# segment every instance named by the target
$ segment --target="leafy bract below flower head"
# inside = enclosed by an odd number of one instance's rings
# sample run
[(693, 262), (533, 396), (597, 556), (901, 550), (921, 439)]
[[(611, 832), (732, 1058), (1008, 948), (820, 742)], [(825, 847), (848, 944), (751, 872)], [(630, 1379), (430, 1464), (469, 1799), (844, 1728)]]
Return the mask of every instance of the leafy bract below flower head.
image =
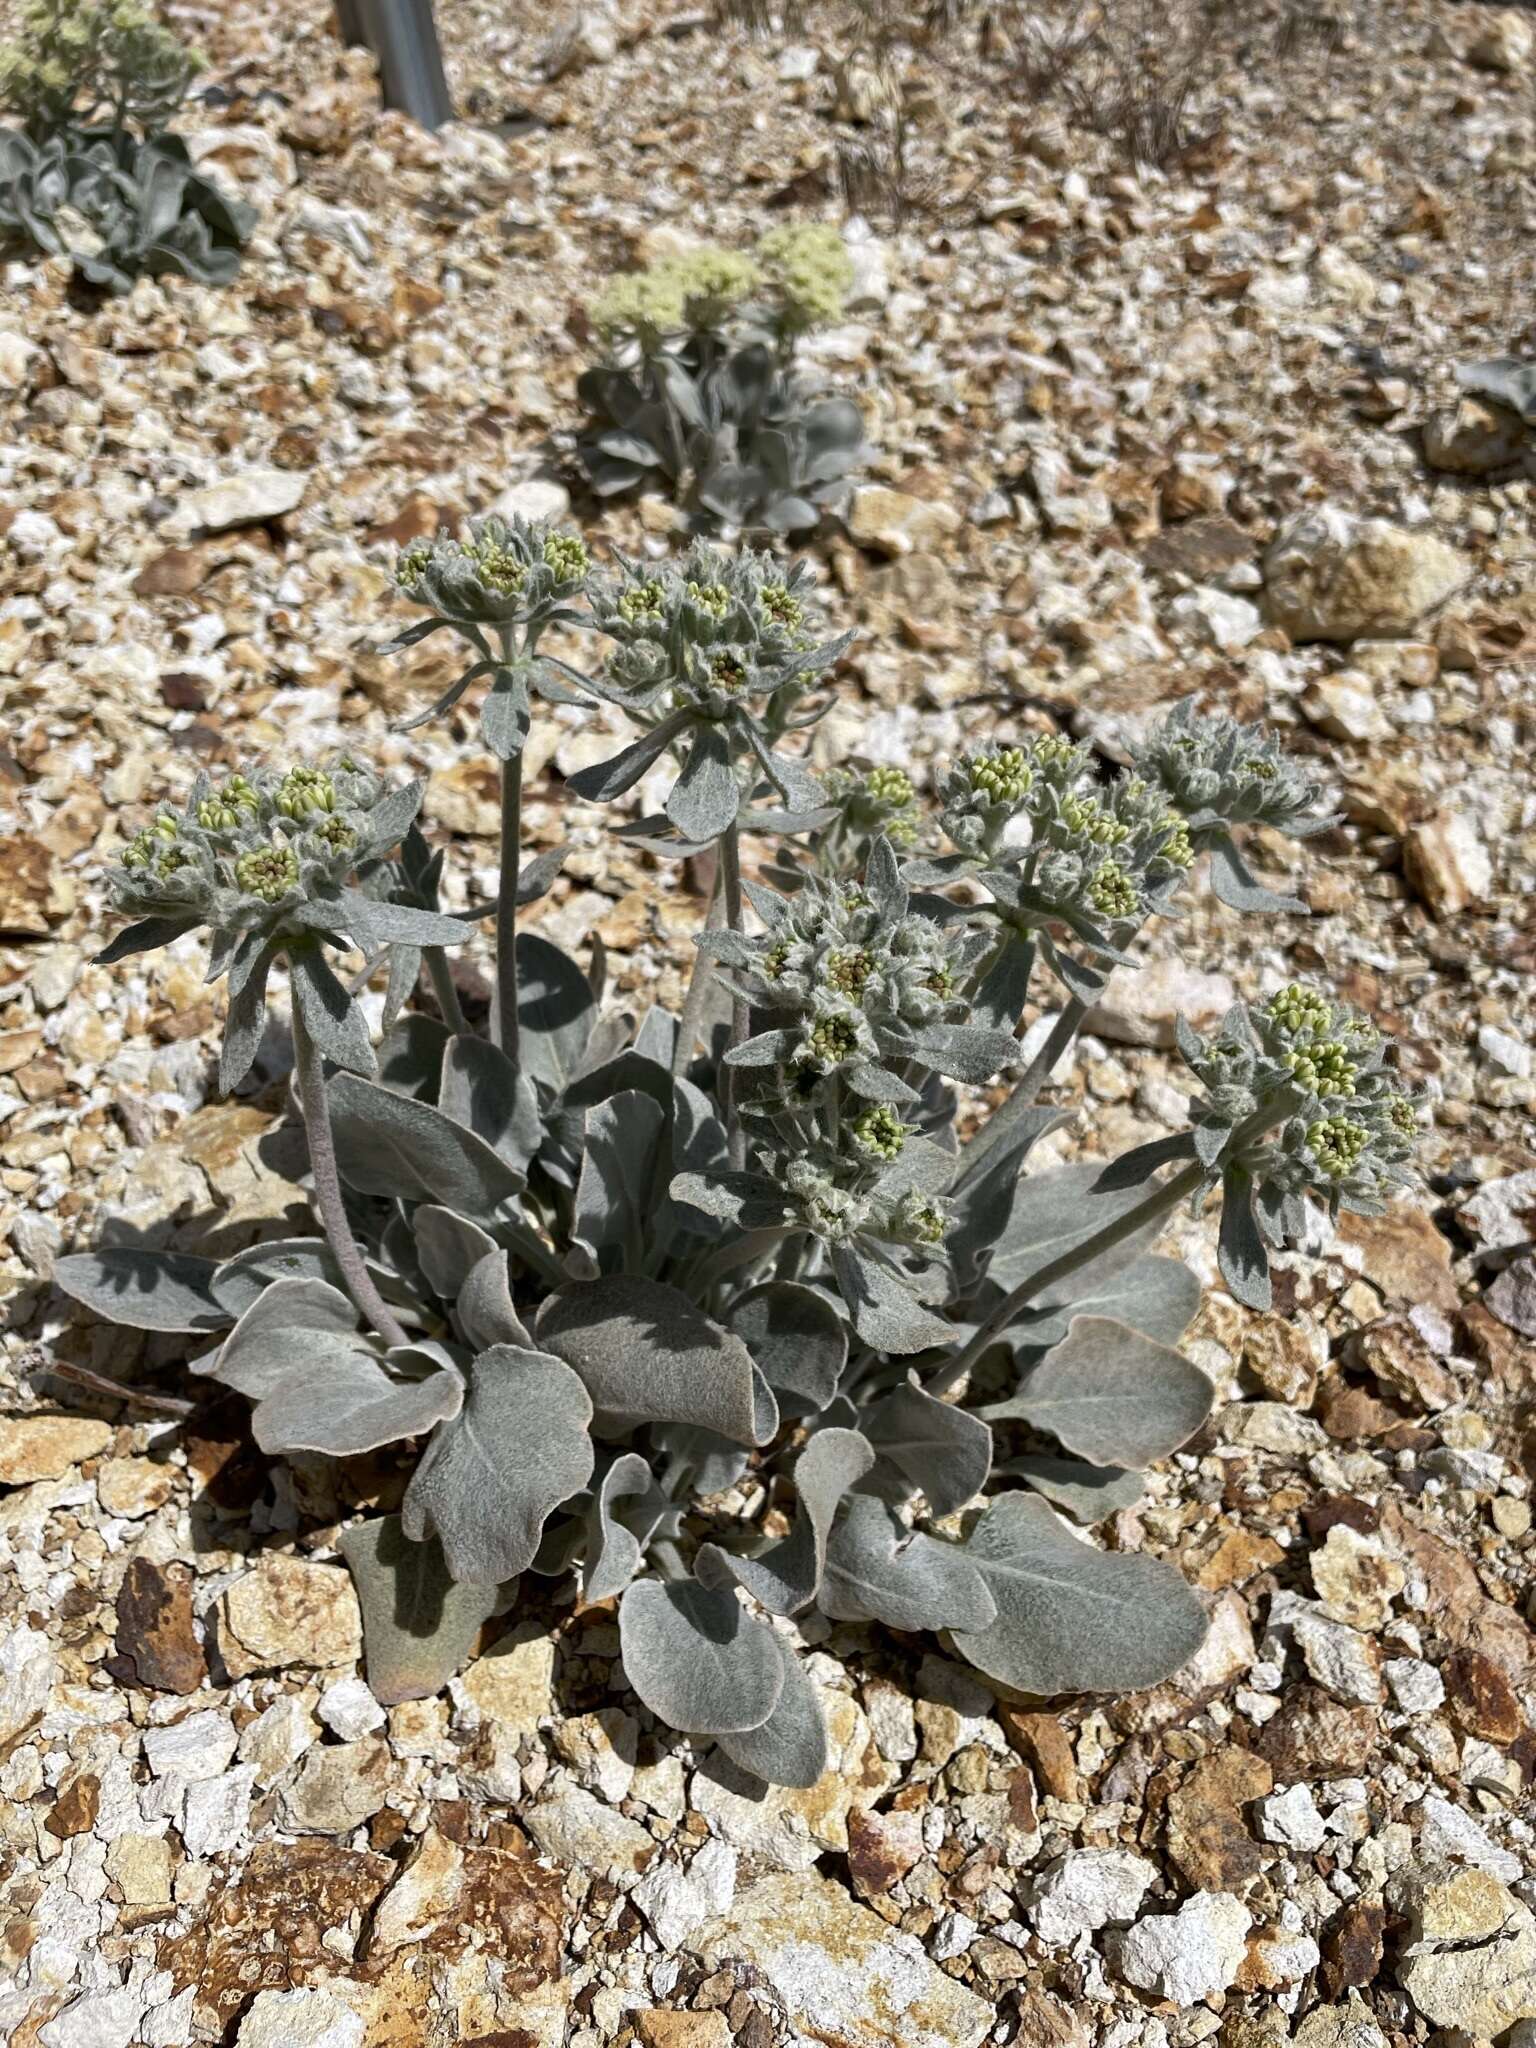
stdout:
[(631, 787), (671, 744), (688, 749), (681, 776), (666, 800), (667, 816), (685, 839), (703, 843), (726, 830), (738, 814), (742, 792), (736, 764), (751, 759), (793, 810), (814, 806), (820, 793), (807, 771), (775, 750), (785, 731), (810, 723), (819, 712), (800, 702), (837, 660), (853, 636), (818, 641), (819, 614), (802, 563), (787, 570), (774, 556), (747, 549), (731, 555), (697, 541), (677, 565), (649, 566), (623, 562), (619, 578), (593, 589), (595, 623), (619, 645), (592, 687), (641, 721), (652, 721), (650, 733), (620, 754), (570, 778), (576, 793), (605, 801)]
[(583, 541), (546, 523), (490, 515), (471, 523), (467, 540), (441, 535), (413, 543), (400, 554), (396, 570), (396, 583), (407, 598), (430, 607), (443, 621), (463, 627), (505, 627), (550, 614), (581, 592), (591, 567)]
[(110, 960), (155, 947), (205, 925), (214, 935), (209, 979), (229, 973), (233, 993), (222, 1066), (223, 1085), (233, 1088), (248, 1070), (259, 1040), (268, 970), (279, 953), (287, 952), (296, 969), (295, 995), (330, 1058), (366, 1070), (371, 1064), (366, 1027), (322, 956), (321, 945), (351, 942), (368, 954), (392, 942), (447, 944), (462, 941), (466, 927), (457, 920), (379, 900), (348, 884), (354, 875), (371, 870), (405, 836), (420, 805), (424, 784), (388, 790), (372, 772), (342, 753), (322, 769), (306, 765), (231, 774), (219, 782), (200, 776), (181, 812), (165, 806), (132, 838), (108, 878), (119, 909), (140, 920), (121, 934), (101, 957)]

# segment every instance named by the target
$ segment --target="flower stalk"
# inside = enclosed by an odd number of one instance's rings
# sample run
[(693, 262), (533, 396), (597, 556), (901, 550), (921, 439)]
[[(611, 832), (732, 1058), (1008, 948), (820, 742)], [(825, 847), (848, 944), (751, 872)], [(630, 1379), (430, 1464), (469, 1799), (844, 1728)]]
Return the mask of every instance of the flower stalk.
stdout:
[(392, 1347), (408, 1344), (408, 1335), (380, 1294), (347, 1222), (326, 1096), (323, 1056), (294, 1006), (293, 1027), (297, 1089), (309, 1148), (316, 1210), (350, 1296), (364, 1317)]

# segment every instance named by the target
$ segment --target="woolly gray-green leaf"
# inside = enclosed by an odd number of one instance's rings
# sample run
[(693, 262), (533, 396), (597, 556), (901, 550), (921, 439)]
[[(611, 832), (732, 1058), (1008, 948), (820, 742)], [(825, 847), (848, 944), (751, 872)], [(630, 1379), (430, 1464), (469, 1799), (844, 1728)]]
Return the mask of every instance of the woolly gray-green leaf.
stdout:
[(578, 1070), (591, 1036), (597, 1006), (590, 985), (577, 964), (557, 946), (535, 933), (518, 933), (516, 954), (519, 982), (520, 1049), (524, 1072), (558, 1096)]
[(411, 1215), (411, 1229), (422, 1272), (435, 1293), (447, 1302), (454, 1302), (469, 1275), (480, 1262), (498, 1249), (495, 1240), (480, 1226), (437, 1204), (422, 1204)]
[(1093, 1524), (1121, 1510), (1136, 1506), (1145, 1490), (1142, 1474), (1115, 1467), (1101, 1467), (1070, 1458), (1030, 1452), (994, 1468), (994, 1476), (1019, 1478), (1078, 1523)]
[(454, 1305), (454, 1316), (466, 1342), (478, 1353), (500, 1344), (531, 1350), (532, 1341), (514, 1307), (510, 1288), (507, 1251), (495, 1246), (465, 1276)]
[(1162, 1344), (1175, 1345), (1199, 1310), (1204, 1290), (1195, 1274), (1179, 1260), (1149, 1255), (1084, 1289), (1079, 1272), (1043, 1292), (1031, 1303), (1028, 1336), (1032, 1345), (1052, 1344), (1064, 1337), (1073, 1314), (1112, 1317)]
[(505, 1589), (455, 1583), (449, 1574), (438, 1541), (412, 1542), (404, 1534), (398, 1514), (356, 1525), (344, 1533), (338, 1545), (351, 1573), (362, 1612), (366, 1678), (375, 1698), (386, 1707), (436, 1694), (468, 1661), (483, 1623), (505, 1603)]
[(785, 1686), (785, 1669), (774, 1634), (764, 1623), (748, 1616), (733, 1593), (708, 1589), (691, 1580), (669, 1583), (643, 1579), (628, 1586), (619, 1609), (621, 1653), (627, 1682), (651, 1712), (667, 1725), (684, 1733), (719, 1735), (760, 1727), (774, 1710)]
[(1221, 903), (1240, 912), (1272, 915), (1284, 913), (1305, 913), (1307, 906), (1301, 898), (1269, 890), (1253, 876), (1230, 835), (1218, 834), (1210, 842), (1210, 876), (1213, 892)]
[(795, 1212), (782, 1188), (765, 1174), (678, 1174), (667, 1191), (675, 1202), (683, 1202), (724, 1223), (733, 1223), (745, 1231), (767, 1231), (790, 1220)]
[(257, 1404), (252, 1416), (252, 1431), (259, 1448), (272, 1455), (308, 1450), (334, 1456), (355, 1456), (403, 1439), (427, 1434), (435, 1425), (456, 1415), (462, 1404), (465, 1386), (456, 1372), (427, 1365), (417, 1372), (403, 1369), (416, 1361), (417, 1354), (395, 1351), (381, 1360), (372, 1344), (358, 1336), (347, 1350), (332, 1348), (323, 1361), (311, 1361), (301, 1340), (292, 1347), (293, 1368), (276, 1388)]
[(685, 710), (673, 713), (655, 727), (604, 762), (579, 769), (567, 777), (567, 787), (587, 801), (609, 801), (626, 792), (660, 757), (688, 723), (689, 715)]
[(797, 1612), (814, 1600), (821, 1581), (828, 1534), (838, 1507), (851, 1489), (874, 1465), (875, 1453), (859, 1431), (832, 1428), (813, 1435), (794, 1466), (794, 1482), (799, 1504), (794, 1524), (787, 1536), (752, 1556), (733, 1555), (710, 1543), (700, 1547), (694, 1571), (705, 1586), (723, 1586), (732, 1578), (770, 1612), (788, 1616)]
[(975, 1416), (924, 1392), (915, 1373), (868, 1411), (863, 1423), (865, 1433), (882, 1458), (895, 1466), (914, 1490), (922, 1490), (936, 1516), (949, 1514), (973, 1498), (984, 1487), (991, 1464), (992, 1436), (989, 1427)]
[(473, 1219), (487, 1219), (520, 1192), (524, 1178), (480, 1137), (436, 1108), (350, 1073), (337, 1076), (329, 1092), (338, 1161), (343, 1178), (360, 1192), (387, 1198), (438, 1203)]
[(1207, 1631), (1206, 1613), (1177, 1570), (1150, 1557), (1102, 1552), (1070, 1532), (1039, 1495), (1017, 1492), (995, 1497), (970, 1534), (964, 1552), (981, 1573), (997, 1605), (997, 1619), (986, 1629), (953, 1631), (954, 1647), (984, 1674), (1023, 1692), (1044, 1696), (1083, 1691), (1124, 1693), (1157, 1684), (1182, 1667), (1198, 1651)]
[(819, 1606), (831, 1618), (841, 1620), (873, 1619), (905, 1632), (987, 1628), (996, 1617), (997, 1608), (982, 1576), (960, 1545), (909, 1531), (884, 1503), (868, 1494), (852, 1497), (830, 1537)]
[(1224, 1175), (1217, 1262), (1223, 1279), (1233, 1296), (1246, 1307), (1260, 1312), (1269, 1311), (1272, 1296), (1267, 1251), (1254, 1215), (1252, 1181), (1246, 1169), (1234, 1166)]
[(772, 1637), (783, 1667), (783, 1685), (778, 1699), (767, 1719), (755, 1729), (736, 1732), (722, 1731), (716, 1737), (718, 1748), (745, 1774), (768, 1785), (803, 1788), (814, 1786), (828, 1767), (828, 1746), (825, 1716), (817, 1693), (791, 1645), (776, 1635)]
[(830, 1246), (830, 1255), (840, 1291), (861, 1339), (873, 1349), (903, 1355), (943, 1345), (953, 1339), (953, 1325), (927, 1311), (887, 1265), (849, 1245)]
[(629, 1584), (642, 1562), (646, 1546), (666, 1516), (676, 1512), (668, 1496), (659, 1489), (648, 1462), (631, 1451), (616, 1457), (595, 1493), (587, 1519), (586, 1567), (583, 1589), (584, 1601), (591, 1603), (615, 1597)]
[(809, 1287), (794, 1282), (770, 1281), (739, 1296), (726, 1314), (728, 1326), (743, 1340), (766, 1380), (791, 1413), (818, 1413), (834, 1397), (848, 1358), (848, 1329), (826, 1296)]
[[(1008, 1293), (1065, 1255), (1077, 1250), (1109, 1225), (1117, 1224), (1146, 1197), (1145, 1185), (1107, 1189), (1096, 1187), (1104, 1168), (1099, 1163), (1085, 1162), (1050, 1169), (1025, 1179), (1018, 1188), (1009, 1221), (996, 1246), (988, 1272), (989, 1281)], [(1162, 1230), (1167, 1218), (1159, 1218), (1137, 1230), (1070, 1276), (1074, 1292), (1090, 1292), (1141, 1256)]]
[(1095, 1464), (1142, 1469), (1178, 1448), (1202, 1425), (1212, 1408), (1213, 1392), (1209, 1378), (1180, 1353), (1117, 1321), (1094, 1315), (1074, 1315), (1067, 1336), (1030, 1370), (1013, 1398), (988, 1413), (995, 1419), (1006, 1416), (1054, 1434), (1067, 1449)]
[(500, 1344), (478, 1354), (469, 1367), (467, 1395), (459, 1415), (436, 1430), (405, 1493), (401, 1525), (414, 1542), (436, 1533), (454, 1579), (481, 1584), (512, 1578), (526, 1569), (537, 1551), (544, 1524), (555, 1508), (585, 1487), (593, 1471), (592, 1405), (577, 1375), (556, 1357)]
[(538, 1342), (577, 1371), (605, 1428), (649, 1422), (672, 1422), (696, 1425), (744, 1446), (757, 1443), (753, 1359), (743, 1341), (708, 1318), (682, 1292), (659, 1281), (616, 1273), (558, 1290), (541, 1307), (537, 1328)]
[(213, 1290), (220, 1269), (215, 1261), (178, 1253), (110, 1246), (61, 1258), (53, 1269), (56, 1283), (72, 1298), (105, 1319), (135, 1329), (170, 1332), (210, 1332), (228, 1327), (236, 1312), (222, 1304)]
[(586, 1112), (586, 1135), (571, 1235), (603, 1267), (639, 1266), (643, 1261), (654, 1203), (655, 1157), (664, 1129), (664, 1112), (653, 1098), (636, 1090), (626, 1090)]
[(199, 1369), (257, 1402), (276, 1391), (295, 1370), (311, 1371), (347, 1354), (357, 1341), (357, 1308), (343, 1292), (320, 1280), (283, 1278), (266, 1288), (241, 1318), (211, 1363)]
[(242, 1316), (267, 1287), (280, 1279), (307, 1279), (324, 1281), (339, 1290), (343, 1285), (340, 1269), (328, 1243), (323, 1238), (293, 1238), (255, 1245), (221, 1263), (208, 1283), (218, 1303), (234, 1317)]
[(417, 1012), (408, 1012), (392, 1024), (377, 1050), (379, 1082), (394, 1091), (428, 1103), (436, 1103), (445, 1051), (452, 1035), (439, 1019)]
[(271, 942), (253, 951), (248, 969), (239, 980), (232, 970), (229, 979), (229, 1002), (220, 1050), (219, 1083), (222, 1093), (231, 1094), (245, 1077), (255, 1061), (266, 1026), (266, 992), (271, 968), (282, 950), (278, 942)]
[(1019, 1043), (1012, 1034), (969, 1025), (935, 1024), (915, 1031), (911, 1038), (912, 1056), (938, 1073), (975, 1085), (984, 1085), (1019, 1060)]
[(296, 1013), (306, 1032), (327, 1060), (350, 1072), (371, 1075), (375, 1070), (375, 1058), (366, 1021), (358, 1004), (340, 981), (315, 943), (289, 953), (290, 983)]
[(665, 813), (677, 830), (692, 841), (708, 841), (725, 832), (736, 818), (740, 802), (739, 787), (731, 764), (729, 744), (724, 729), (707, 724), (696, 727), (682, 772), (665, 802)]
[(451, 1038), (445, 1049), (438, 1099), (438, 1109), (487, 1143), (517, 1175), (524, 1175), (543, 1138), (543, 1123), (532, 1083), (518, 1071), (502, 1049), (487, 1039), (461, 1035)]

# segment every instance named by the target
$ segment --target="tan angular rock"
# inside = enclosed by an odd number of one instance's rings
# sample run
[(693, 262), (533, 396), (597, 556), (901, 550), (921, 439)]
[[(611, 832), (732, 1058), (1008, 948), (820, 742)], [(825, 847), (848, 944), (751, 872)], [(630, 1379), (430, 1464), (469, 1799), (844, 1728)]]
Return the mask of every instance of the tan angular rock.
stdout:
[(231, 1676), (239, 1678), (257, 1670), (302, 1667), (324, 1668), (352, 1663), (361, 1655), (361, 1613), (348, 1572), (342, 1567), (268, 1553), (225, 1593), (220, 1610), (220, 1644)]
[(191, 527), (213, 533), (267, 522), (293, 512), (304, 497), (308, 479), (301, 473), (271, 468), (254, 468), (188, 492), (179, 507)]
[(0, 1485), (15, 1486), (61, 1478), (81, 1462), (100, 1453), (111, 1440), (113, 1432), (108, 1424), (93, 1419), (64, 1416), (24, 1416), (0, 1420)]
[(1432, 912), (1442, 918), (1452, 917), (1488, 897), (1493, 886), (1493, 865), (1474, 817), (1464, 809), (1443, 810), (1409, 828), (1403, 842), (1405, 875), (1411, 887)]
[(1310, 1558), (1312, 1580), (1328, 1617), (1360, 1631), (1381, 1628), (1390, 1614), (1392, 1603), (1407, 1581), (1403, 1564), (1388, 1552), (1379, 1534), (1363, 1535), (1341, 1521), (1329, 1528), (1324, 1542)]
[(698, 1929), (687, 1948), (710, 1967), (741, 1959), (759, 1970), (785, 2005), (794, 2032), (842, 2048), (886, 2048), (898, 2040), (904, 2048), (978, 2048), (994, 2021), (995, 2007), (946, 1975), (911, 1935), (894, 1930), (874, 1912), (853, 1902), (842, 1885), (812, 1876), (781, 1872), (763, 1878), (739, 1896), (730, 1912)]
[(396, 1880), (377, 1907), (368, 1944), (369, 1956), (386, 1954), (401, 1947), (425, 1941), (455, 1909), (463, 1888), (464, 1853), (458, 1845), (435, 1829), (429, 1829), (419, 1840)]
[(335, 1835), (347, 1834), (377, 1813), (385, 1803), (392, 1761), (387, 1744), (377, 1738), (367, 1738), (358, 1742), (312, 1748), (294, 1783), (283, 1792), (280, 1802), (282, 1824), (295, 1833)]
[(654, 2009), (636, 2012), (633, 2017), (637, 2036), (643, 2048), (729, 2048), (733, 2038), (725, 2014), (717, 2010), (689, 2011)]
[(1506, 1886), (1484, 1871), (1469, 1868), (1433, 1875), (1410, 1888), (1409, 1907), (1414, 1938), (1398, 1968), (1398, 1980), (1425, 2021), (1485, 2040), (1497, 2038), (1520, 2021), (1536, 2019), (1536, 1917)]
[(1467, 49), (1468, 61), (1480, 68), (1503, 74), (1513, 74), (1529, 69), (1536, 50), (1536, 32), (1527, 16), (1512, 8), (1506, 8), (1486, 22)]
[(848, 527), (853, 540), (891, 556), (933, 551), (946, 536), (960, 529), (960, 515), (949, 505), (895, 491), (884, 486), (872, 485), (859, 488), (853, 495), (848, 514)]
[(485, 1655), (473, 1661), (454, 1688), (456, 1698), (476, 1716), (493, 1722), (515, 1734), (531, 1734), (554, 1713), (553, 1681), (555, 1654), (553, 1638), (535, 1623), (521, 1623), (499, 1639)]
[(1198, 1031), (1206, 1031), (1216, 1024), (1236, 999), (1235, 986), (1227, 976), (1195, 969), (1175, 957), (1157, 958), (1133, 968), (1115, 967), (1104, 989), (1084, 1020), (1084, 1030), (1094, 1035), (1132, 1046), (1170, 1048), (1175, 1044), (1175, 1022), (1181, 1015)]
[(1338, 507), (1326, 506), (1297, 518), (1282, 530), (1264, 557), (1264, 606), (1269, 622), (1282, 628), (1294, 642), (1345, 642), (1364, 637), (1405, 634), (1461, 587), (1471, 574), (1471, 560), (1433, 534), (1405, 529), (1380, 519), (1362, 519)]

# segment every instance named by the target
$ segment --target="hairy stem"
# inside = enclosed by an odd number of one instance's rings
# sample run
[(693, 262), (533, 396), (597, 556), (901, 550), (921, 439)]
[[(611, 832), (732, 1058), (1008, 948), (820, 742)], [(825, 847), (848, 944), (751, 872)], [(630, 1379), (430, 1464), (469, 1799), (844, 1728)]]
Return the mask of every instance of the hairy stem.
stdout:
[(351, 1298), (364, 1316), (392, 1347), (409, 1343), (407, 1334), (378, 1292), (346, 1217), (326, 1098), (323, 1057), (306, 1028), (295, 1005), (293, 1019), (296, 1077), (310, 1155), (315, 1207)]
[(465, 1035), (468, 1029), (444, 948), (440, 946), (423, 947), (423, 956), (443, 1020), (450, 1032), (456, 1035)]
[(496, 918), (496, 1041), (516, 1068), (520, 1066), (520, 1042), (516, 948), (517, 892), (519, 882), (522, 785), (522, 751), (501, 764), (501, 834), (499, 891)]
[(1069, 1000), (1040, 1049), (1005, 1100), (964, 1148), (954, 1185), (958, 1188), (974, 1178), (985, 1162), (1031, 1110), (1041, 1087), (1045, 1084), (1055, 1065), (1080, 1030), (1088, 1006), (1075, 996)]
[(968, 1343), (927, 1383), (926, 1392), (938, 1396), (956, 1384), (1034, 1298), (1173, 1209), (1200, 1186), (1206, 1170), (1194, 1160), (1171, 1179), (1151, 1189), (1144, 1199), (1084, 1242), (1074, 1246), (1014, 1288), (982, 1323)]
[[(697, 950), (681, 1015), (671, 1066), (672, 1077), (679, 1078), (685, 1074), (699, 1036), (701, 1020), (714, 978), (714, 963), (704, 951)], [(720, 867), (718, 863), (703, 930), (707, 931), (719, 927), (723, 914), (723, 904)]]
[[(734, 820), (719, 841), (726, 922), (731, 931), (740, 932), (743, 927), (743, 901), (741, 880), (739, 827)], [(737, 1085), (734, 1070), (728, 1067), (723, 1070), (722, 1096), (727, 1112), (730, 1165), (738, 1171), (745, 1165), (746, 1141), (737, 1106)], [(729, 1045), (732, 1050), (746, 1041), (749, 1030), (749, 1007), (742, 997), (733, 997)]]

